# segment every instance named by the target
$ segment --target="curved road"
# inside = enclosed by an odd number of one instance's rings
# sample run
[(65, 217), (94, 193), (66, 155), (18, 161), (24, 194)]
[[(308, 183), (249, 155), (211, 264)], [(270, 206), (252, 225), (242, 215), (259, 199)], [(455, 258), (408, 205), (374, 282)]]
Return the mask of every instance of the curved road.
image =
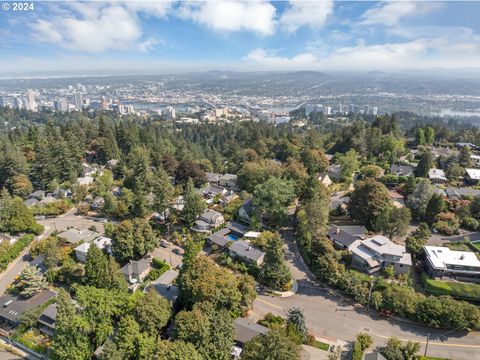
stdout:
[(421, 354), (423, 355), (427, 339), (429, 335), (428, 355), (446, 358), (454, 360), (463, 360), (480, 359), (480, 332), (463, 333), (451, 332), (423, 327), (407, 321), (381, 318), (373, 310), (369, 316), (365, 308), (347, 299), (336, 291), (317, 283), (298, 252), (294, 236), (291, 231), (283, 231), (283, 236), (287, 245), (286, 249), (286, 258), (294, 278), (299, 285), (297, 293), (293, 297), (285, 298), (259, 295), (254, 303), (254, 313), (259, 319), (269, 312), (285, 316), (285, 311), (294, 306), (304, 309), (307, 325), (311, 332), (316, 336), (334, 340), (352, 341), (359, 332), (367, 332), (372, 335), (375, 345), (383, 345), (389, 337), (395, 336), (404, 341), (411, 340), (421, 343)]

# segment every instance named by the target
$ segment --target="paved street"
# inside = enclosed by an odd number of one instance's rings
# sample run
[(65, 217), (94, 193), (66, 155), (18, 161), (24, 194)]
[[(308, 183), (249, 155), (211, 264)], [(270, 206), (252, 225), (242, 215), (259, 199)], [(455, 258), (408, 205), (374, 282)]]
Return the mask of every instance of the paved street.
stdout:
[(445, 357), (456, 360), (463, 360), (480, 359), (480, 333), (472, 332), (468, 334), (462, 333), (449, 333), (445, 335), (446, 331), (442, 331), (426, 328), (406, 322), (384, 319), (375, 314), (368, 316), (363, 307), (348, 300), (334, 290), (320, 287), (309, 279), (307, 275), (308, 271), (299, 257), (295, 255), (297, 251), (292, 235), (288, 233), (284, 236), (287, 240), (286, 258), (292, 271), (293, 277), (297, 280), (299, 287), (297, 294), (289, 298), (283, 298), (260, 295), (254, 303), (254, 312), (259, 319), (269, 312), (279, 315), (285, 315), (285, 311), (294, 306), (304, 309), (308, 327), (315, 336), (352, 341), (358, 332), (367, 332), (372, 335), (375, 345), (383, 345), (389, 337), (395, 336), (403, 340), (411, 340), (420, 342), (423, 354), (426, 338), (430, 333), (430, 339), (428, 349), (428, 355)]
[(174, 249), (179, 249), (183, 254), (183, 250), (179, 247), (175, 245), (171, 244), (166, 248), (160, 246), (155, 249), (150, 253), (154, 257), (162, 260), (169, 264), (171, 268), (175, 268), (177, 265), (181, 265), (182, 263), (182, 256), (176, 254), (171, 251)]
[[(60, 232), (72, 226), (87, 230), (90, 226), (95, 225), (98, 233), (103, 234), (104, 230), (104, 224), (95, 220), (94, 218), (74, 215), (77, 209), (73, 208), (63, 215), (55, 218), (50, 218), (36, 221), (45, 227), (44, 233), (40, 236), (36, 238), (37, 240), (49, 235), (55, 230)], [(32, 260), (28, 253), (29, 247), (22, 252), (22, 254), (13, 262), (12, 262), (6, 270), (0, 274), (0, 295), (3, 295), (9, 284), (11, 284), (21, 272), (30, 262)]]

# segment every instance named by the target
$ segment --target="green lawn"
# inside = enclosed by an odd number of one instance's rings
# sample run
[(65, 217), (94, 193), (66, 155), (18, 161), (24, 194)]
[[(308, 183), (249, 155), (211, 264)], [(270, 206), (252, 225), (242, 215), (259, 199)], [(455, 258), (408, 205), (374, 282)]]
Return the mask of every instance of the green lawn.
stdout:
[(475, 300), (480, 300), (480, 284), (450, 282), (438, 280), (431, 279), (426, 273), (422, 273), (422, 281), (425, 287), (425, 291), (432, 294), (437, 295), (448, 295), (459, 298)]
[(476, 242), (478, 243), (471, 243), (471, 247), (472, 246), (478, 250), (480, 253), (480, 242)]
[(319, 349), (326, 351), (328, 351), (330, 347), (330, 345), (319, 341), (315, 340), (313, 344), (313, 346)]

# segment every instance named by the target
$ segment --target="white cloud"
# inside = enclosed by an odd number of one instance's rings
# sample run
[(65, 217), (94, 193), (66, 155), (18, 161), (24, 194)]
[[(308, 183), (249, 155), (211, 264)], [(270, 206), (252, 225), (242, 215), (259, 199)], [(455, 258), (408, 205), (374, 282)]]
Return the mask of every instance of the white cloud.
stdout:
[(100, 52), (111, 49), (117, 49), (128, 50), (136, 48), (143, 52), (151, 51), (155, 45), (161, 44), (162, 40), (154, 39), (144, 39), (141, 25), (137, 15), (141, 13), (159, 18), (166, 17), (173, 3), (166, 1), (161, 2), (145, 1), (127, 2), (115, 1), (110, 3), (96, 2), (71, 2), (65, 3), (64, 7), (54, 11), (50, 20), (39, 19), (29, 26), (34, 30), (33, 36), (39, 41), (59, 44), (65, 48), (82, 52)]
[(325, 23), (329, 15), (333, 14), (333, 0), (315, 1), (300, 1), (297, 0), (289, 2), (289, 7), (285, 10), (280, 18), (279, 22), (282, 28), (291, 33), (297, 31), (302, 26), (309, 26), (314, 29), (322, 27)]
[[(281, 70), (308, 70), (353, 71), (388, 70), (413, 69), (447, 68), (476, 68), (480, 62), (480, 43), (476, 41), (466, 41), (458, 43), (445, 38), (430, 39), (424, 38), (402, 43), (390, 43), (375, 45), (366, 45), (362, 42), (355, 46), (337, 48), (329, 54), (318, 58), (310, 52), (297, 55), (289, 58), (280, 56), (262, 49), (257, 49), (249, 53), (244, 59), (251, 65), (262, 69)], [(458, 56), (459, 52), (463, 56)]]
[(52, 23), (41, 19), (35, 23), (31, 26), (34, 31), (34, 36), (38, 41), (56, 43), (60, 43), (63, 38), (61, 34), (56, 30)]
[(381, 24), (387, 26), (393, 26), (399, 23), (402, 18), (410, 16), (420, 16), (428, 13), (441, 7), (441, 4), (434, 2), (412, 1), (393, 1), (391, 2), (385, 2), (375, 6), (366, 11), (361, 17), (360, 25), (370, 25)]
[(204, 2), (192, 2), (184, 3), (179, 10), (178, 14), (181, 18), (194, 21), (215, 31), (222, 32), (248, 31), (256, 33), (263, 36), (268, 36), (273, 34), (275, 30), (275, 24), (274, 20), (276, 9), (271, 3), (263, 1), (248, 2), (244, 1), (208, 1)]
[(316, 61), (316, 57), (311, 53), (303, 53), (290, 58), (282, 57), (279, 56), (260, 48), (258, 48), (249, 53), (244, 59), (248, 61), (267, 68), (274, 69), (287, 69), (291, 68), (295, 69), (302, 68), (307, 68), (315, 65)]

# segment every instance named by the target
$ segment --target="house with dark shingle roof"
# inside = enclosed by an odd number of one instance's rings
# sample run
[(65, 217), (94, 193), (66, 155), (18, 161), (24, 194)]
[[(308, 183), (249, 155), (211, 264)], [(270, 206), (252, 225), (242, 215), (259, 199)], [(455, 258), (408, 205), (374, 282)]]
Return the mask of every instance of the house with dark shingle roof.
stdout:
[(55, 304), (52, 304), (48, 305), (40, 316), (37, 321), (38, 322), (39, 330), (44, 333), (50, 336), (53, 336), (55, 332), (55, 326), (57, 311), (57, 305)]
[(362, 239), (365, 237), (366, 230), (365, 226), (359, 225), (331, 225), (327, 235), (336, 247), (340, 249), (346, 249), (357, 240)]
[(260, 335), (264, 335), (271, 331), (267, 328), (248, 319), (239, 317), (234, 320), (235, 332), (235, 341), (239, 344), (244, 344), (249, 341), (256, 336)]
[(392, 175), (403, 176), (409, 176), (413, 175), (413, 167), (409, 165), (398, 165), (392, 164), (390, 168), (390, 172)]
[(57, 293), (50, 290), (44, 289), (30, 298), (26, 298), (20, 295), (8, 294), (0, 297), (0, 327), (5, 330), (9, 331), (16, 327), (19, 324), (21, 316), (27, 312), (44, 304), (51, 299), (57, 296)]

